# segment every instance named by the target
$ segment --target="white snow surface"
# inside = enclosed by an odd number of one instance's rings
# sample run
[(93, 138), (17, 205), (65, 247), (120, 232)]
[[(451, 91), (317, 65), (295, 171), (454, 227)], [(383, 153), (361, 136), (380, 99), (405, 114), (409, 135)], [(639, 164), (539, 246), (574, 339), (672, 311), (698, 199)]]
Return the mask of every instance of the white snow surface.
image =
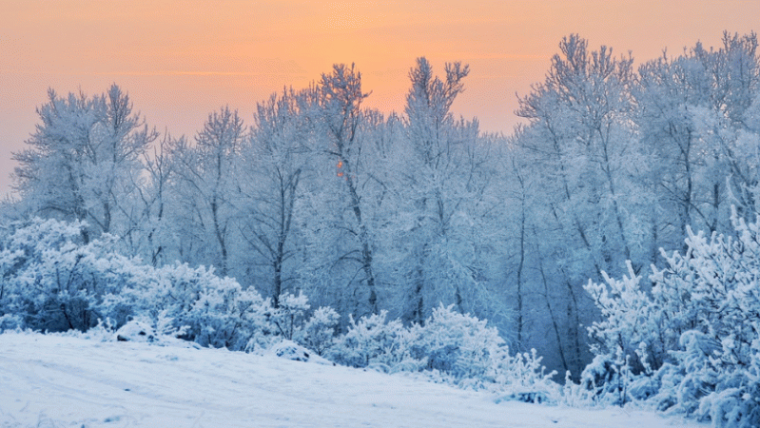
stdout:
[(0, 427), (252, 427), (434, 427), (439, 428), (500, 427), (612, 428), (705, 427), (695, 422), (646, 412), (621, 409), (588, 410), (510, 402), (496, 403), (496, 397), (490, 393), (463, 390), (405, 375), (390, 375), (314, 362), (291, 361), (271, 354), (263, 356), (221, 350), (174, 346), (158, 346), (146, 343), (103, 341), (69, 336), (22, 333), (0, 333)]

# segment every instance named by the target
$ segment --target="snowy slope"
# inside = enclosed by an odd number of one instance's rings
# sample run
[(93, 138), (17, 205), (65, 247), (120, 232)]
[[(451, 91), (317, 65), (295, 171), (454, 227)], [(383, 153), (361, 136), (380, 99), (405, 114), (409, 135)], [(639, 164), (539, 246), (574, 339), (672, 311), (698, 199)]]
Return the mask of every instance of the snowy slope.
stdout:
[(509, 402), (495, 403), (493, 397), (486, 393), (460, 390), (399, 375), (389, 375), (321, 364), (296, 362), (272, 356), (262, 356), (218, 350), (152, 346), (144, 343), (106, 342), (59, 336), (7, 333), (0, 335), (0, 427), (257, 427), (501, 427), (613, 428), (618, 427), (696, 427), (703, 426), (676, 418), (666, 419), (654, 414), (613, 409), (592, 411)]

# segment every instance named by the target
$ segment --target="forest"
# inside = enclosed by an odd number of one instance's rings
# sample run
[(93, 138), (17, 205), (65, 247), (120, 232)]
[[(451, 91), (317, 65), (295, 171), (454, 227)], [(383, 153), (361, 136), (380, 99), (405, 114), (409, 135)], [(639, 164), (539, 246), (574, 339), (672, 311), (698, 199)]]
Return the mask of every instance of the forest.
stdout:
[[(280, 335), (324, 354), (340, 347), (333, 360), (360, 367), (379, 357), (386, 368), (398, 364), (496, 381), (489, 368), (469, 364), (501, 355), (501, 364), (523, 354), (528, 371), (537, 370), (537, 361), (564, 377), (563, 400), (625, 402), (653, 400), (659, 410), (675, 409), (728, 426), (756, 426), (760, 421), (760, 269), (760, 61), (757, 36), (724, 33), (721, 47), (707, 48), (700, 44), (635, 66), (632, 54), (620, 55), (604, 45), (594, 51), (579, 34), (563, 38), (546, 74), (519, 98), (518, 116), (525, 120), (508, 135), (480, 132), (477, 119), (457, 117), (451, 107), (466, 85), (469, 65), (453, 61), (437, 72), (423, 56), (411, 65), (404, 112), (385, 114), (362, 105), (368, 94), (357, 65), (336, 65), (307, 88), (287, 88), (260, 102), (253, 114), (224, 107), (212, 111), (193, 137), (159, 133), (135, 110), (127, 92), (115, 83), (102, 94), (58, 93), (51, 89), (24, 151), (14, 153), (16, 194), (0, 207), (0, 329), (23, 328), (46, 331), (87, 330), (108, 319), (118, 328), (140, 313), (202, 345), (242, 350)], [(458, 325), (489, 335), (479, 337), (512, 353), (470, 352), (467, 371), (439, 353), (464, 355), (464, 345), (414, 345), (430, 334), (457, 340)], [(372, 354), (362, 340), (377, 341)]]

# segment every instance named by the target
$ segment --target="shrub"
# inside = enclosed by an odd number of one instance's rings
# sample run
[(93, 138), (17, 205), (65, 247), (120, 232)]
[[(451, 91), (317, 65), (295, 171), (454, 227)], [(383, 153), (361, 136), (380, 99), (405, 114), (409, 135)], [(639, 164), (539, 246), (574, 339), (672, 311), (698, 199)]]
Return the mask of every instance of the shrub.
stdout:
[(308, 303), (308, 298), (301, 293), (295, 295), (287, 293), (279, 296), (279, 307), (271, 311), (270, 318), (271, 322), (276, 326), (280, 335), (289, 340), (293, 339), (295, 334), (299, 333), (302, 327), (304, 317), (310, 306)]
[(348, 332), (337, 339), (336, 344), (328, 354), (333, 361), (355, 367), (370, 367), (386, 372), (423, 372), (440, 381), (467, 388), (492, 390), (499, 393), (499, 400), (512, 399), (526, 401), (554, 401), (558, 399), (559, 389), (550, 379), (555, 373), (544, 374), (541, 359), (535, 352), (511, 356), (508, 349), (495, 328), (487, 327), (487, 323), (469, 315), (457, 313), (452, 306), (447, 307), (439, 306), (422, 325), (413, 325), (406, 329), (399, 320), (387, 321), (385, 312), (355, 321), (351, 318)]
[(114, 238), (108, 236), (85, 243), (82, 238), (83, 224), (36, 219), (13, 230), (3, 238), (0, 253), (0, 312), (1, 328), (25, 328), (54, 332), (75, 329), (83, 332), (97, 325), (99, 320), (111, 320), (116, 329), (135, 318), (146, 318), (158, 324), (160, 314), (171, 323), (161, 327), (183, 331), (183, 338), (195, 341), (203, 346), (224, 347), (237, 350), (245, 348), (251, 339), (258, 334), (271, 334), (265, 315), (270, 311), (270, 304), (253, 289), (243, 289), (234, 279), (217, 277), (213, 270), (204, 267), (192, 268), (185, 264), (168, 265), (158, 269), (141, 264), (139, 260), (123, 257), (113, 250)]
[(314, 312), (297, 337), (297, 342), (306, 347), (311, 349), (319, 355), (324, 356), (333, 346), (337, 327), (339, 320), (339, 316), (337, 312), (331, 308), (327, 307), (320, 307)]
[(7, 315), (15, 316), (23, 323), (20, 327), (53, 332), (73, 329), (84, 331), (96, 325), (99, 319), (104, 317), (102, 305), (107, 296), (118, 293), (128, 279), (128, 272), (133, 265), (133, 261), (117, 254), (112, 250), (114, 239), (106, 235), (101, 239), (85, 243), (82, 238), (83, 223), (64, 223), (53, 220), (34, 219), (24, 227), (18, 226), (2, 239), (0, 256), (0, 317)]
[(414, 371), (423, 363), (411, 357), (411, 347), (415, 338), (402, 324), (399, 320), (386, 321), (388, 311), (381, 311), (380, 313), (360, 318), (357, 322), (351, 317), (348, 331), (337, 339), (335, 345), (328, 354), (329, 358), (339, 364), (360, 368), (371, 367), (386, 372), (394, 372), (409, 368)]
[(605, 276), (606, 284), (589, 284), (586, 288), (602, 312), (603, 320), (590, 327), (590, 334), (598, 343), (593, 349), (599, 361), (621, 360), (615, 354), (620, 353), (626, 361), (634, 361), (632, 375), (622, 380), (615, 365), (591, 364), (584, 373), (584, 378), (595, 379), (597, 391), (591, 397), (595, 401), (610, 402), (610, 394), (622, 397), (614, 403), (621, 404), (631, 400), (647, 400), (655, 407), (694, 415), (702, 419), (711, 419), (716, 426), (747, 427), (760, 425), (760, 324), (760, 227), (758, 223), (748, 224), (734, 215), (735, 236), (694, 234), (689, 230), (685, 254), (666, 255), (667, 267), (661, 270), (653, 268), (651, 293), (647, 293), (640, 287), (641, 278), (634, 273), (629, 264), (629, 276), (617, 281)]

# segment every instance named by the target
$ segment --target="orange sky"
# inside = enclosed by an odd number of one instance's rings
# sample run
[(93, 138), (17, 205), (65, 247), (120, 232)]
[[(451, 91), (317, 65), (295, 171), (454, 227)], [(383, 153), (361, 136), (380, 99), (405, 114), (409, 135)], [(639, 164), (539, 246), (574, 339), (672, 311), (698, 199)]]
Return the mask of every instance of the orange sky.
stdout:
[(401, 111), (409, 85), (407, 75), (417, 56), (426, 56), (441, 73), (445, 61), (462, 61), (471, 65), (471, 75), (465, 80), (466, 91), (452, 108), (467, 118), (478, 117), (484, 130), (510, 132), (515, 123), (516, 93), (526, 94), (531, 83), (542, 81), (561, 37), (575, 32), (588, 39), (593, 49), (604, 43), (622, 54), (631, 50), (638, 63), (657, 57), (665, 47), (676, 53), (700, 40), (707, 46), (718, 46), (723, 29), (742, 34), (760, 29), (760, 1), (725, 1), (673, 0), (652, 1), (566, 0), (481, 1), (445, 0), (430, 1), (398, 0), (335, 1), (151, 0), (0, 0), (0, 195), (10, 188), (11, 152), (19, 150), (37, 122), (35, 108), (45, 102), (48, 86), (63, 94), (81, 89), (88, 94), (103, 93), (113, 81), (129, 92), (136, 109), (142, 112), (148, 123), (176, 135), (191, 134), (200, 129), (208, 113), (226, 104), (237, 109), (250, 124), (256, 103), (288, 84), (300, 89), (330, 70), (333, 63), (355, 63), (363, 75), (364, 91), (373, 91), (366, 104), (387, 111)]

